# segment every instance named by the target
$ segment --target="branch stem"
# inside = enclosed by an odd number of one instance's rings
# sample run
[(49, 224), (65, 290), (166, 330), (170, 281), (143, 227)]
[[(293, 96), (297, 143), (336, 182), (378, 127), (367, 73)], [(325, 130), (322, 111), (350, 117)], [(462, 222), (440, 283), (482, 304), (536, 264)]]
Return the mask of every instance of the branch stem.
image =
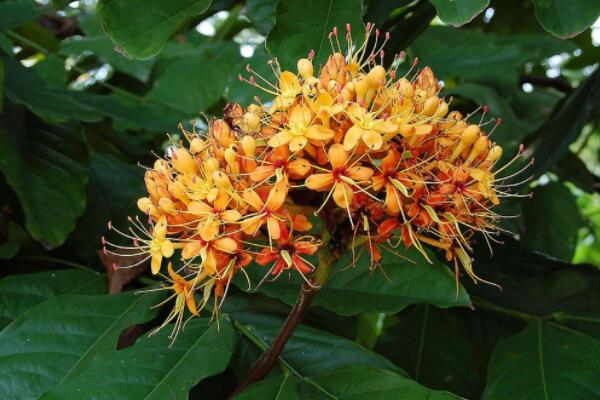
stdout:
[(270, 347), (263, 352), (247, 376), (233, 391), (229, 396), (230, 400), (247, 387), (263, 378), (276, 364), (287, 342), (297, 327), (307, 314), (311, 304), (330, 275), (331, 268), (337, 259), (330, 251), (328, 247), (328, 241), (329, 237), (324, 238), (325, 244), (318, 254), (319, 262), (311, 283), (305, 282), (301, 288), (297, 300)]

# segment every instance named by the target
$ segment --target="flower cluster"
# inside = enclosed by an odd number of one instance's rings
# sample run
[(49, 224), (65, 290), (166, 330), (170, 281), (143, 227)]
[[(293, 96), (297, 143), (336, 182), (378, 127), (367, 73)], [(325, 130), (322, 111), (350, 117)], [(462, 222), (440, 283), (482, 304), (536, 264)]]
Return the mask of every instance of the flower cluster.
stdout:
[[(164, 259), (180, 262), (176, 272), (169, 261), (167, 269), (176, 304), (166, 323), (175, 320), (179, 326), (186, 308), (195, 316), (212, 298), (216, 309), (236, 273), (243, 273), (252, 260), (265, 267), (265, 275), (275, 278), (287, 271), (300, 274), (310, 285), (315, 266), (311, 258), (332, 236), (347, 249), (365, 249), (373, 268), (381, 262), (383, 248), (396, 255), (400, 246), (414, 247), (428, 259), (424, 246), (439, 248), (454, 265), (458, 280), (460, 266), (476, 281), (469, 254), (474, 233), (481, 232), (487, 240), (499, 231), (496, 214), (491, 210), (505, 193), (498, 191), (495, 167), (503, 152), (490, 138), (484, 130), (486, 125), (497, 126), (500, 121), (471, 121), (473, 114), (464, 116), (458, 111), (449, 112), (449, 103), (439, 96), (441, 86), (429, 67), (418, 70), (416, 61), (404, 76), (395, 76), (403, 55), (398, 55), (388, 70), (380, 64), (386, 39), (368, 23), (363, 44), (354, 44), (347, 26), (347, 50), (342, 52), (336, 28), (330, 35), (333, 50), (325, 65), (315, 68), (312, 54), (298, 61), (296, 71), (282, 71), (277, 61), (269, 63), (277, 79), (274, 83), (247, 67), (248, 76), (239, 78), (273, 96), (264, 104), (259, 98), (247, 108), (229, 103), (222, 119), (209, 121), (208, 131), (202, 134), (181, 129), (186, 139), (172, 145), (165, 159), (159, 159), (144, 173), (148, 196), (138, 200), (139, 209), (149, 217), (149, 228), (135, 218), (130, 229), (123, 233), (134, 245), (110, 247), (104, 251), (146, 253), (153, 274), (161, 274)], [(307, 214), (319, 221), (321, 233), (315, 232)]]

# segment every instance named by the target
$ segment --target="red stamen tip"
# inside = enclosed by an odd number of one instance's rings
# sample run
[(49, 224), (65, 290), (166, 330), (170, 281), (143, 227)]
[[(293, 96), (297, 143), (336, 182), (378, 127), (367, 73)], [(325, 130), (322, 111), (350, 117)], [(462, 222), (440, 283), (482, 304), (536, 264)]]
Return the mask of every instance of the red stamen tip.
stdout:
[(127, 216), (127, 220), (130, 222), (132, 222), (132, 217), (131, 216)]
[(251, 72), (252, 70), (250, 64), (247, 64), (246, 66), (246, 70), (247, 72)]
[(311, 61), (313, 60), (315, 53), (314, 49), (311, 49), (308, 55), (308, 59)]
[(413, 62), (413, 65), (411, 66), (415, 67), (417, 64), (418, 66), (419, 60), (418, 56), (417, 58), (416, 56)]
[(106, 244), (106, 240), (104, 236), (102, 236), (101, 238), (101, 242), (104, 246)]
[(367, 22), (366, 26), (365, 29), (366, 27), (366, 32), (369, 33), (369, 31), (370, 31), (372, 27), (372, 23), (371, 22)]
[(339, 28), (335, 27), (333, 29), (333, 34), (334, 36), (338, 36), (338, 29)]
[(105, 246), (103, 246), (102, 249), (103, 254), (106, 255), (107, 255), (107, 251)]
[(241, 74), (238, 74), (238, 78), (242, 83), (244, 80), (244, 79)]
[(483, 105), (483, 113), (486, 114), (488, 113), (489, 109), (487, 105)]
[(399, 55), (400, 59), (404, 59), (406, 55), (405, 51), (401, 50), (403, 51), (400, 51)]
[(271, 59), (267, 61), (268, 66), (269, 65), (272, 65), (274, 61)]
[(377, 37), (381, 36), (380, 35), (380, 30), (377, 28), (375, 31), (376, 38)]
[(111, 230), (112, 230), (112, 222), (110, 221), (108, 221), (108, 229)]
[(255, 80), (254, 76), (250, 76), (250, 79), (249, 80), (251, 84), (255, 84)]
[(351, 25), (348, 23), (346, 23), (346, 30), (349, 34), (351, 31)]
[(260, 103), (261, 101), (259, 96), (254, 96), (254, 98), (255, 102)]
[(391, 36), (390, 32), (386, 32), (385, 34), (385, 38), (386, 40), (390, 40)]
[(519, 153), (522, 153), (524, 150), (524, 144), (520, 144), (519, 147)]
[(113, 270), (116, 271), (120, 268), (119, 267), (116, 263), (113, 263), (112, 266)]
[(497, 119), (496, 126), (500, 126), (502, 122), (502, 118), (500, 117)]

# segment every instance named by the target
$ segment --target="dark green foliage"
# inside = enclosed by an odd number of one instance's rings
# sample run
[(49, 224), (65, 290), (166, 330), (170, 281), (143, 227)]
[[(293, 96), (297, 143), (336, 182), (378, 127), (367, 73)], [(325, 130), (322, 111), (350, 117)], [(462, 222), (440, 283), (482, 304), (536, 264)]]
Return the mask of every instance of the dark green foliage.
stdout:
[[(176, 124), (204, 129), (203, 116), (220, 115), (228, 100), (246, 105), (264, 93), (238, 80), (249, 62), (256, 73), (273, 79), (268, 61), (276, 56), (283, 67), (294, 69), (297, 60), (314, 50), (316, 62), (324, 62), (330, 49), (328, 33), (336, 26), (342, 37), (351, 22), (353, 39), (363, 37), (363, 22), (371, 21), (392, 35), (384, 57), (389, 62), (402, 50), (407, 58), (397, 69), (402, 76), (418, 56), (418, 68), (429, 66), (444, 83), (443, 96), (453, 97), (451, 108), (466, 114), (480, 105), (488, 105), (487, 118), (503, 118), (490, 138), (505, 148), (502, 163), (510, 160), (524, 143), (525, 157), (497, 175), (497, 183), (524, 183), (503, 188), (523, 196), (503, 202), (497, 212), (511, 217), (498, 222), (511, 231), (491, 244), (493, 256), (482, 236), (476, 239), (474, 268), (479, 276), (502, 287), (471, 282), (465, 274), (457, 285), (443, 254), (430, 251), (431, 265), (418, 252), (395, 249), (416, 263), (385, 253), (383, 265), (371, 271), (365, 255), (351, 268), (351, 254), (345, 255), (283, 351), (277, 366), (266, 378), (243, 391), (238, 399), (591, 399), (600, 397), (600, 94), (599, 49), (591, 34), (600, 14), (599, 1), (375, 0), (100, 0), (95, 8), (86, 2), (9, 0), (0, 3), (0, 399), (220, 399), (230, 392), (274, 339), (303, 281), (293, 273), (250, 293), (242, 276), (231, 286), (220, 316), (210, 319), (210, 311), (188, 322), (171, 347), (171, 325), (150, 338), (147, 334), (163, 320), (173, 303), (151, 309), (165, 298), (162, 292), (138, 293), (157, 286), (147, 276), (124, 278), (125, 293), (106, 295), (110, 263), (97, 257), (103, 235), (114, 241), (105, 223), (122, 226), (137, 213), (136, 200), (144, 194), (143, 168), (165, 152), (170, 140), (181, 140)], [(247, 270), (255, 285), (269, 269), (252, 264)], [(508, 181), (501, 180), (526, 165), (532, 155), (536, 164)], [(250, 59), (239, 53), (254, 48)], [(470, 117), (479, 122), (481, 112)]]

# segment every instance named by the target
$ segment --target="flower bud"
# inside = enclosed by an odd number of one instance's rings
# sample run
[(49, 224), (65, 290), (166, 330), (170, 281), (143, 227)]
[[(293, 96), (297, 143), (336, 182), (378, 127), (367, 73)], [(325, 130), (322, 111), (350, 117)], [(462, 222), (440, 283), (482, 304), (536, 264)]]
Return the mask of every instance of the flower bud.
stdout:
[(378, 65), (371, 69), (367, 75), (367, 82), (368, 80), (370, 86), (374, 87), (378, 87), (386, 81), (386, 72), (385, 70), (382, 66)]
[(196, 174), (196, 166), (194, 158), (193, 158), (186, 148), (178, 147), (173, 152), (172, 160), (171, 160), (173, 167), (177, 172), (192, 175)]
[(204, 140), (200, 138), (196, 137), (191, 140), (190, 145), (190, 149), (191, 153), (195, 155), (199, 153), (205, 149), (206, 144)]
[(255, 157), (256, 144), (255, 139), (249, 135), (245, 135), (241, 140), (241, 146), (245, 156), (251, 158)]
[(312, 62), (305, 58), (303, 58), (298, 60), (297, 66), (298, 70), (299, 73), (302, 78), (306, 79), (313, 76), (314, 71)]

